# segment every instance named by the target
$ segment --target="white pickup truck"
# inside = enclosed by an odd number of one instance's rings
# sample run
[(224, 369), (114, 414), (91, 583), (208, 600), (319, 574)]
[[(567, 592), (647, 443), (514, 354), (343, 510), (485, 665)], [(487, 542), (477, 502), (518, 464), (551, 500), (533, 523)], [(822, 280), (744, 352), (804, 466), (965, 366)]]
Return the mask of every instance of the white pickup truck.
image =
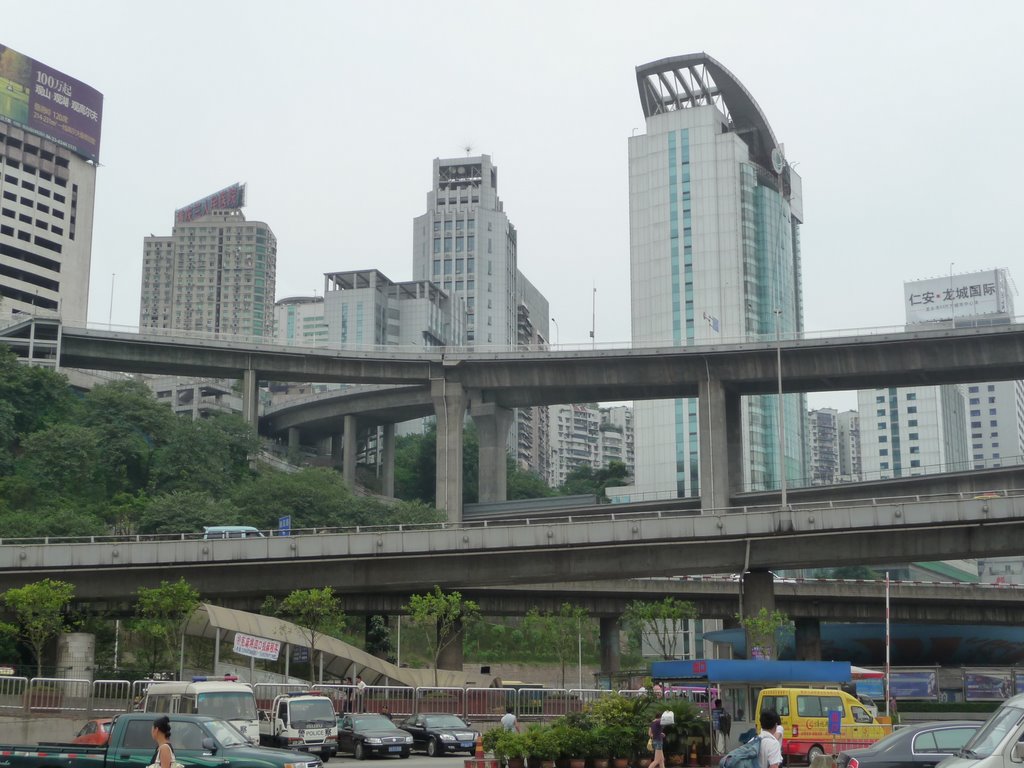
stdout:
[(304, 691), (276, 696), (270, 710), (259, 710), (260, 745), (296, 749), (318, 754), (324, 763), (337, 752), (337, 717), (330, 697), (316, 692)]

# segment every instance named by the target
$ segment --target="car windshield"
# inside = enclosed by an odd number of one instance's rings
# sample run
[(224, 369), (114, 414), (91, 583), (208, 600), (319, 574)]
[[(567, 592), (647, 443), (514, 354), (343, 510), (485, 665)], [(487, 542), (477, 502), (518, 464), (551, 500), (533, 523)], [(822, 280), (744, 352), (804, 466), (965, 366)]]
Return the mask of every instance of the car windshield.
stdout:
[(112, 721), (108, 720), (101, 723), (101, 730), (105, 733), (109, 733), (112, 725)]
[(453, 715), (443, 715), (438, 715), (428, 716), (424, 718), (425, 724), (428, 728), (467, 728), (466, 724), (459, 718)]
[(1024, 718), (1024, 709), (1003, 705), (991, 717), (964, 746), (963, 751), (969, 757), (980, 759), (991, 756), (1010, 731), (1015, 730)]
[(293, 727), (302, 727), (303, 723), (318, 722), (329, 725), (335, 722), (336, 714), (330, 701), (326, 698), (295, 700), (290, 702), (290, 716)]
[(249, 745), (247, 739), (232, 725), (229, 722), (221, 720), (210, 720), (205, 724), (215, 739), (224, 748)]
[(382, 715), (361, 715), (353, 718), (354, 729), (389, 729), (395, 727), (392, 722)]
[(197, 696), (199, 713), (229, 720), (245, 720), (252, 721), (258, 719), (254, 697), (252, 692), (218, 692), (202, 693)]

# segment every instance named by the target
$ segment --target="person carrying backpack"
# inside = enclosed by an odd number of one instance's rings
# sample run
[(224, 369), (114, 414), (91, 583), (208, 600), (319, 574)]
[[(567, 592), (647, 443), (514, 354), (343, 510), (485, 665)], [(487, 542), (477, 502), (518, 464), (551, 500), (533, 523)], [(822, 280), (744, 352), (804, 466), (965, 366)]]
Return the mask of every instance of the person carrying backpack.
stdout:
[(781, 742), (775, 736), (776, 728), (781, 726), (781, 719), (773, 710), (763, 710), (760, 715), (759, 722), (761, 728), (758, 761), (759, 768), (779, 768), (782, 762)]

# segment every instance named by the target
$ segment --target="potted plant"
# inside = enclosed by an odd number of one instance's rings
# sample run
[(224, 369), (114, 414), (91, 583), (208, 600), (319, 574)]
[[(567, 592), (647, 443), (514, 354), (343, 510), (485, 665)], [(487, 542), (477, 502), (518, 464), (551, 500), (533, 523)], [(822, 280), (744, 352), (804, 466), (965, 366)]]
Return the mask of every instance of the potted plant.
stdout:
[(524, 768), (528, 751), (526, 734), (513, 731), (505, 731), (499, 728), (488, 732), (497, 734), (493, 740), (493, 746), (491, 750), (497, 759), (506, 761), (508, 768)]
[(609, 764), (613, 754), (613, 746), (609, 726), (596, 726), (588, 732), (588, 739), (587, 756), (592, 762), (593, 768), (609, 768)]
[(552, 735), (558, 746), (558, 755), (559, 761), (564, 760), (569, 768), (584, 768), (588, 750), (589, 733), (578, 727), (571, 725), (564, 719), (552, 728)]

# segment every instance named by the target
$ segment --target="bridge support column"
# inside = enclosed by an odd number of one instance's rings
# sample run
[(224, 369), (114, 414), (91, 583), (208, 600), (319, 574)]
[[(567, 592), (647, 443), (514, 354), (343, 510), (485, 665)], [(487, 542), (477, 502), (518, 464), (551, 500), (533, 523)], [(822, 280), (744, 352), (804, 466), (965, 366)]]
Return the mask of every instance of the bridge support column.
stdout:
[(815, 618), (801, 618), (795, 620), (795, 651), (796, 661), (821, 661), (821, 646), (820, 621)]
[(351, 488), (355, 486), (357, 442), (357, 420), (355, 415), (349, 414), (344, 416), (343, 425), (343, 437), (342, 458), (343, 478), (346, 484)]
[[(775, 605), (773, 579), (773, 574), (767, 570), (755, 570), (743, 574), (742, 581), (742, 598), (741, 611), (743, 618), (749, 618), (757, 615), (763, 607), (769, 613), (775, 612)], [(748, 628), (745, 634), (747, 658), (751, 660), (755, 641)], [(767, 650), (768, 658), (778, 659), (778, 649), (773, 647)]]
[(396, 445), (395, 424), (383, 424), (382, 431), (381, 482), (381, 492), (383, 496), (393, 498), (395, 494), (395, 451)]
[(436, 508), (446, 510), (449, 522), (461, 522), (463, 502), (463, 429), (467, 403), (466, 391), (459, 382), (442, 379), (431, 381), (431, 391), (436, 417), (437, 428), (436, 441)]
[(258, 427), (258, 382), (256, 371), (252, 369), (247, 369), (243, 372), (242, 385), (242, 415), (247, 424)]
[(296, 427), (289, 427), (287, 435), (288, 439), (288, 447), (289, 451), (297, 451), (300, 447), (300, 430)]
[(476, 425), (479, 443), (478, 501), (483, 502), (505, 501), (507, 497), (507, 441), (514, 414), (512, 410), (500, 406), (494, 403), (475, 402), (471, 405), (470, 413)]
[(601, 672), (609, 675), (619, 672), (621, 659), (620, 646), (620, 629), (618, 617), (599, 617), (599, 632)]
[(732, 492), (737, 485), (736, 478), (742, 467), (742, 428), (739, 396), (728, 392), (720, 380), (712, 378), (699, 381), (698, 406), (700, 467), (700, 489), (703, 514), (730, 506)]
[[(453, 631), (454, 635), (453, 639), (440, 651), (437, 664), (438, 669), (462, 671), (464, 663), (463, 636), (463, 626), (460, 620), (456, 620)], [(438, 642), (443, 641), (439, 634)]]

